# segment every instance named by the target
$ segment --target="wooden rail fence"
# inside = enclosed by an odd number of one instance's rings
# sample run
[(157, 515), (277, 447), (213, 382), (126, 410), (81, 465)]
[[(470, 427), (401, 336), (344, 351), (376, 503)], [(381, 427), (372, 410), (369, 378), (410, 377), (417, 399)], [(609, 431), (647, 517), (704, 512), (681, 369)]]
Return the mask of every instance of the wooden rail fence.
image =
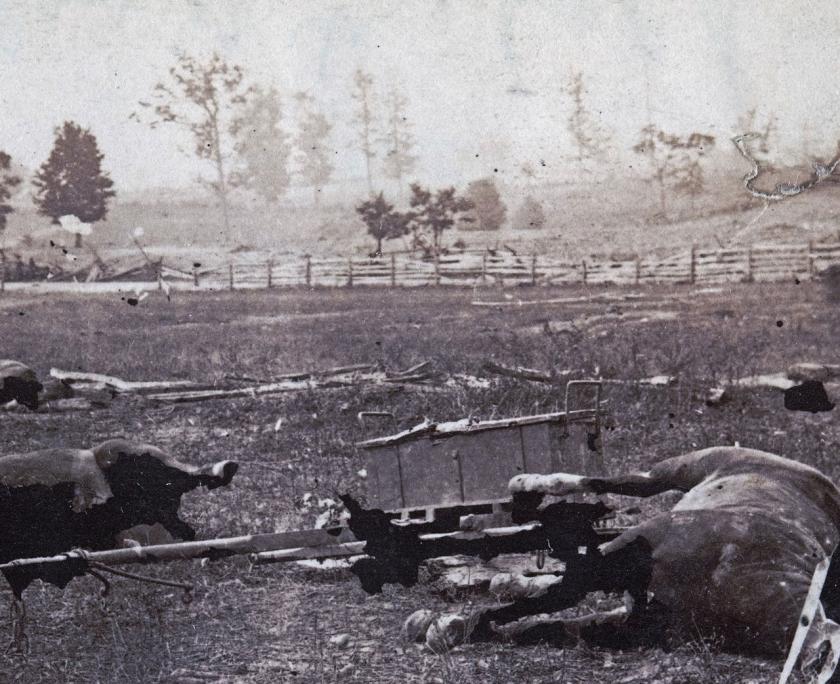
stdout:
[(716, 249), (694, 247), (666, 258), (645, 257), (626, 261), (587, 259), (576, 262), (548, 254), (514, 254), (507, 252), (470, 252), (442, 255), (437, 258), (420, 258), (405, 254), (392, 254), (374, 258), (348, 257), (292, 257), (262, 262), (232, 262), (222, 267), (186, 272), (164, 266), (162, 272), (163, 279), (190, 281), (196, 286), (216, 289), (306, 287), (338, 287), (377, 286), (396, 287), (502, 285), (558, 285), (574, 283), (632, 285), (655, 283), (717, 284), (731, 282), (806, 280), (813, 278), (833, 264), (840, 264), (840, 242), (793, 245), (757, 245)]
[[(714, 285), (724, 283), (764, 281), (775, 282), (813, 279), (832, 265), (840, 265), (840, 244), (840, 243), (770, 244), (715, 249), (694, 247), (665, 258), (644, 257), (630, 260), (590, 259), (574, 261), (552, 254), (515, 254), (509, 251), (468, 251), (431, 258), (423, 258), (402, 253), (372, 258), (329, 256), (291, 256), (260, 261), (247, 254), (220, 266), (202, 268), (198, 263), (189, 270), (181, 270), (160, 262), (160, 272), (136, 279), (140, 285), (151, 279), (161, 288), (164, 280), (177, 288), (226, 289), (353, 287), (361, 286), (402, 287), (442, 286), (603, 284), (636, 285), (661, 283)], [(76, 290), (100, 290), (107, 282), (45, 283), (56, 291), (71, 287)], [(5, 287), (8, 270), (6, 262), (0, 258), (0, 292)]]

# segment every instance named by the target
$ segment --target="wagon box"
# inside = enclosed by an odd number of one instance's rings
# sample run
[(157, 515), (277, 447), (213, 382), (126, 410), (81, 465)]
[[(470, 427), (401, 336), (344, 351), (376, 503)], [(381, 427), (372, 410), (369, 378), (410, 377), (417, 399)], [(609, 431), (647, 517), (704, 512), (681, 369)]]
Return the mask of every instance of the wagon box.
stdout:
[[(389, 512), (398, 512), (407, 517), (416, 511), (430, 511), (437, 508), (499, 505), (510, 500), (507, 484), (511, 478), (522, 473), (576, 472), (592, 475), (603, 474), (603, 454), (600, 432), (602, 419), (601, 384), (595, 381), (572, 381), (566, 385), (564, 411), (515, 418), (480, 421), (467, 419), (438, 423), (426, 422), (402, 432), (358, 443), (367, 471), (369, 503)], [(580, 387), (591, 387), (595, 402), (587, 408), (571, 408), (570, 399)], [(359, 414), (360, 423), (373, 416), (394, 418), (387, 412), (364, 412)]]

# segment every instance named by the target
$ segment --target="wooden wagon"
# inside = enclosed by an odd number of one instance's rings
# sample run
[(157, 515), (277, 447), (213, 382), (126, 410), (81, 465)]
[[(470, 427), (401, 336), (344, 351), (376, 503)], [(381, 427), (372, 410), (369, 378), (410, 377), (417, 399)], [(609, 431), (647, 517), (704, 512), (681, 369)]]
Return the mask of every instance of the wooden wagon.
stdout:
[[(597, 381), (571, 381), (566, 385), (563, 411), (515, 418), (478, 421), (469, 419), (438, 423), (426, 422), (413, 428), (387, 436), (363, 441), (357, 445), (363, 454), (368, 482), (368, 503), (387, 512), (398, 513), (404, 519), (434, 520), (437, 510), (455, 508), (470, 512), (499, 512), (505, 508), (510, 499), (507, 487), (510, 478), (522, 473), (548, 473), (561, 471), (592, 475), (603, 474), (604, 460), (601, 432), (602, 422), (601, 384)], [(363, 412), (358, 415), (363, 427), (371, 417), (394, 417), (388, 412)], [(588, 389), (592, 399), (586, 407), (575, 406), (583, 389)]]

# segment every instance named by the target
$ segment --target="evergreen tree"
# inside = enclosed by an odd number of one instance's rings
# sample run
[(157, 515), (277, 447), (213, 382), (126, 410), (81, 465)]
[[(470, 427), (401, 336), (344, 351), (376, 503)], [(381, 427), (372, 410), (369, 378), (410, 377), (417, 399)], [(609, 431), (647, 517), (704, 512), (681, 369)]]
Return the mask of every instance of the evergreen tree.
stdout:
[(0, 149), (0, 235), (5, 229), (8, 215), (14, 212), (13, 208), (9, 203), (13, 193), (13, 189), (21, 183), (21, 179), (11, 171), (11, 157)]
[[(59, 217), (69, 215), (77, 217), (82, 223), (94, 223), (106, 217), (108, 209), (108, 200), (115, 196), (112, 181), (101, 165), (103, 157), (99, 150), (95, 136), (75, 123), (68, 121), (55, 131), (56, 137), (53, 148), (48, 158), (42, 165), (33, 180), (36, 191), (33, 199), (41, 215), (50, 217), (55, 224), (59, 224)], [(76, 232), (76, 246), (81, 247), (81, 234)]]

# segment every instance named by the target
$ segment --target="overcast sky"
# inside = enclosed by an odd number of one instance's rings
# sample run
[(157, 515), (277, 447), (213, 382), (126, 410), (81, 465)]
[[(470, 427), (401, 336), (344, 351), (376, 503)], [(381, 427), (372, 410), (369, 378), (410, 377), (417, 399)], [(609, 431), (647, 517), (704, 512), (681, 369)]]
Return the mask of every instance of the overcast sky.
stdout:
[(33, 169), (50, 153), (54, 127), (69, 118), (91, 129), (98, 139), (116, 186), (132, 190), (166, 185), (189, 186), (201, 165), (178, 149), (192, 146), (175, 131), (147, 128), (128, 118), (182, 52), (205, 56), (213, 51), (242, 66), (253, 81), (276, 85), (283, 94), (309, 90), (335, 124), (333, 144), (337, 151), (337, 178), (362, 176), (361, 155), (351, 147), (352, 73), (359, 67), (372, 73), (378, 88), (398, 87), (409, 99), (408, 118), (413, 121), (423, 167), (417, 173), (427, 182), (458, 182), (498, 170), (509, 178), (525, 160), (557, 168), (571, 151), (566, 125), (570, 104), (563, 91), (572, 68), (584, 72), (591, 109), (613, 133), (624, 164), (633, 162), (628, 151), (648, 117), (672, 132), (711, 131), (726, 145), (739, 115), (752, 106), (779, 116), (782, 145), (793, 150), (800, 145), (806, 126), (831, 153), (840, 128), (837, 117), (840, 76), (840, 3), (766, 0), (671, 1), (597, 0), (500, 1), (366, 0), (355, 2), (184, 0), (0, 0), (0, 148)]

